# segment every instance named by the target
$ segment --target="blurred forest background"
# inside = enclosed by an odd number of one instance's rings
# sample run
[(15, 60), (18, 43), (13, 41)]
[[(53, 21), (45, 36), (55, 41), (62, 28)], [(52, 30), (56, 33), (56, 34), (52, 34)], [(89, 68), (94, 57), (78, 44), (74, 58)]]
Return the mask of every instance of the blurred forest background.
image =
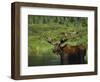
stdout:
[[(87, 45), (87, 21), (88, 21), (87, 17), (71, 17), (55, 16), (40, 16), (32, 15), (28, 15), (28, 66), (39, 66), (56, 65), (60, 65), (60, 59), (59, 55), (57, 55), (52, 52), (53, 46), (54, 45), (52, 45), (47, 42), (47, 38), (49, 38), (49, 37), (53, 39), (55, 40), (53, 41), (57, 41), (62, 37), (61, 33), (63, 33), (63, 32), (68, 34), (70, 38), (71, 36), (72, 38), (71, 34), (75, 35), (75, 37), (73, 38), (68, 39), (67, 44), (70, 45), (77, 45), (82, 44)], [(87, 58), (86, 56), (86, 60), (87, 62)]]

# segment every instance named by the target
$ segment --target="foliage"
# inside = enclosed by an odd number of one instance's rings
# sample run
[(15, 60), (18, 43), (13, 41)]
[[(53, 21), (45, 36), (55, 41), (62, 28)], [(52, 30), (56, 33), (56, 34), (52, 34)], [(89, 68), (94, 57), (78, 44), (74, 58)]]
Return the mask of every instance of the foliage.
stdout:
[(68, 37), (72, 37), (74, 38), (69, 38), (67, 42), (67, 44), (72, 45), (77, 45), (82, 44), (86, 45), (87, 43), (87, 18), (85, 17), (70, 17), (54, 16), (37, 16), (29, 15), (28, 18), (28, 62), (29, 60), (28, 64), (29, 66), (33, 66), (48, 65), (55, 65), (60, 64), (60, 61), (59, 56), (55, 55), (52, 51), (53, 45), (52, 45), (47, 42), (47, 38), (49, 37), (54, 39), (54, 41), (57, 41), (64, 36), (61, 35), (62, 32), (63, 34), (63, 32), (68, 34)]

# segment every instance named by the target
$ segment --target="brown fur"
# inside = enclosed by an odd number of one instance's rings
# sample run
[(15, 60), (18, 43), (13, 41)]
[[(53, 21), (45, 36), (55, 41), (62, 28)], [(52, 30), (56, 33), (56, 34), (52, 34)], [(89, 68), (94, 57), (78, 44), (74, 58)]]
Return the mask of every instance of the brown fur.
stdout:
[[(66, 46), (62, 49), (64, 54), (65, 53), (66, 53), (70, 55), (74, 55), (76, 53), (80, 53), (80, 55), (82, 51), (83, 53), (86, 49), (86, 47), (81, 45), (77, 45), (79, 46)], [(87, 54), (83, 54), (81, 55), (85, 55)]]
[(86, 47), (82, 45), (74, 46), (72, 46), (66, 45), (62, 47), (60, 45), (56, 45), (58, 46), (54, 48), (54, 52), (58, 54), (59, 56), (60, 54), (61, 60), (61, 64), (80, 64), (84, 63), (84, 57), (86, 54)]

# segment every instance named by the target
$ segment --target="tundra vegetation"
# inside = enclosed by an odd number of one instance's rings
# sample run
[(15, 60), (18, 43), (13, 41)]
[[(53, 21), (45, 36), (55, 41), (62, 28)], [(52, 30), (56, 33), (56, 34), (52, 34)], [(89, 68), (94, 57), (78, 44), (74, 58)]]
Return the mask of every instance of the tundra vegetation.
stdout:
[[(86, 17), (76, 17), (60, 16), (44, 16), (32, 15), (28, 15), (28, 66), (39, 66), (56, 65), (60, 65), (60, 56), (55, 54), (54, 52), (53, 54), (53, 47), (55, 47), (47, 42), (48, 37), (49, 39), (53, 39), (54, 42), (56, 42), (60, 40), (60, 39), (64, 37), (63, 33), (67, 35), (67, 41), (64, 43), (70, 46), (76, 46), (81, 44), (87, 46), (87, 40), (88, 42), (87, 35), (88, 33), (86, 32), (88, 31), (87, 28), (88, 25), (87, 24), (88, 18)], [(87, 64), (87, 55), (89, 54), (86, 54), (85, 61)]]

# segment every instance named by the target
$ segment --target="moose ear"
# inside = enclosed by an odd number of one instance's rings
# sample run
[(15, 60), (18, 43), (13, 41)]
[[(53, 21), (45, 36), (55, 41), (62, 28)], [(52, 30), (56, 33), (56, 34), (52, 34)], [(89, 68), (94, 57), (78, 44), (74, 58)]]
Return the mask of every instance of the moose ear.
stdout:
[(47, 42), (53, 45), (54, 45), (53, 39), (51, 37), (47, 37), (46, 40)]

